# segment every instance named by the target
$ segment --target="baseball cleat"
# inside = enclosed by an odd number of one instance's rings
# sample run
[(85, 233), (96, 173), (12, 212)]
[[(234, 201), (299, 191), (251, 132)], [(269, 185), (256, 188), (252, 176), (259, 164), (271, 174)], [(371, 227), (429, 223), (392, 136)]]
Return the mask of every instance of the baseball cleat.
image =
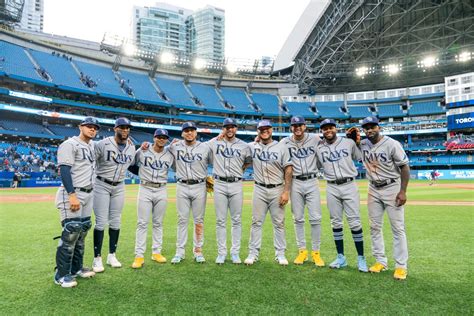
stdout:
[(77, 281), (70, 275), (69, 274), (64, 276), (60, 278), (57, 277), (57, 272), (54, 277), (54, 283), (64, 288), (71, 288), (77, 286)]
[(241, 264), (242, 262), (238, 254), (233, 254), (232, 256), (231, 254), (231, 259), (233, 264)]
[(167, 261), (167, 260), (164, 256), (159, 253), (155, 253), (154, 255), (153, 253), (151, 258), (154, 262), (155, 261), (159, 263), (166, 263)]
[(368, 269), (366, 261), (365, 256), (358, 256), (358, 270), (361, 272), (368, 272)]
[(177, 264), (181, 263), (184, 259), (185, 258), (178, 255), (176, 255), (172, 258), (171, 263), (172, 264)]
[(142, 268), (144, 264), (144, 258), (142, 257), (137, 257), (134, 260), (133, 264), (132, 262), (132, 268), (137, 269)]
[(397, 280), (406, 280), (407, 276), (407, 269), (401, 268), (396, 268), (393, 277)]
[(108, 254), (107, 260), (107, 264), (114, 268), (121, 268), (122, 266), (122, 265), (118, 260), (115, 255), (115, 253), (111, 254)]
[(278, 263), (279, 265), (286, 266), (288, 265), (288, 261), (284, 255), (280, 255), (275, 258), (275, 259)]
[(74, 274), (72, 274), (73, 279), (74, 278), (76, 277), (85, 278), (90, 278), (94, 277), (96, 273), (92, 270), (86, 267), (84, 267), (78, 271)]
[(347, 266), (347, 262), (345, 256), (342, 254), (338, 254), (336, 259), (329, 265), (330, 268), (335, 269), (339, 269)]
[(250, 255), (244, 260), (244, 264), (247, 265), (253, 265), (258, 259), (254, 256)]
[(308, 250), (304, 249), (300, 249), (299, 252), (298, 256), (295, 259), (293, 263), (296, 265), (301, 265), (306, 261), (308, 260)]
[(319, 251), (312, 251), (311, 254), (312, 259), (315, 265), (319, 267), (324, 267), (325, 265), (325, 263), (323, 259), (321, 258), (320, 253)]
[(195, 261), (198, 263), (205, 263), (205, 261), (206, 261), (204, 256), (201, 254), (195, 254)]
[(226, 257), (223, 255), (218, 255), (215, 261), (216, 264), (221, 265), (225, 263), (225, 261)]
[(377, 262), (374, 265), (369, 268), (369, 271), (372, 273), (379, 273), (386, 270), (386, 266), (381, 263)]
[(95, 273), (100, 273), (104, 271), (105, 270), (103, 265), (102, 258), (100, 257), (95, 257), (93, 261), (92, 268)]

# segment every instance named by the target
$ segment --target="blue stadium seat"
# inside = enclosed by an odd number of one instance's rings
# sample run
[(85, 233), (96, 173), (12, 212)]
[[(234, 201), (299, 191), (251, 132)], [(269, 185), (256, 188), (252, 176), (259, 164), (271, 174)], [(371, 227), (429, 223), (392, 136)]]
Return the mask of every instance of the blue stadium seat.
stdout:
[(111, 68), (93, 64), (79, 61), (73, 61), (77, 66), (77, 68), (85, 75), (87, 75), (98, 84), (94, 89), (94, 90), (102, 94), (112, 95), (116, 97), (130, 99), (130, 98), (120, 87), (119, 83), (116, 78)]
[(0, 125), (6, 129), (7, 130), (14, 131), (31, 133), (40, 134), (44, 134), (48, 135), (48, 133), (42, 125), (37, 123), (24, 121), (20, 120), (5, 119), (1, 119), (0, 121)]
[(287, 102), (285, 103), (291, 115), (294, 116), (298, 115), (307, 118), (316, 118), (320, 116), (310, 110), (311, 104), (312, 103), (308, 102)]
[(385, 118), (404, 117), (405, 115), (403, 112), (400, 104), (393, 104), (389, 105), (381, 105), (377, 106), (378, 114), (379, 118)]
[(56, 135), (63, 136), (67, 138), (79, 135), (79, 128), (75, 126), (67, 127), (69, 126), (59, 125), (49, 125), (48, 128), (51, 131)]
[(267, 116), (288, 116), (288, 113), (285, 112), (280, 109), (279, 104), (279, 102), (278, 97), (272, 94), (262, 93), (252, 93), (251, 97), (258, 106), (263, 114)]
[(157, 76), (155, 80), (159, 87), (161, 91), (165, 93), (168, 98), (170, 103), (177, 106), (182, 106), (196, 109), (200, 108), (193, 102), (191, 97), (185, 87), (183, 82), (181, 81), (159, 77)]
[(348, 108), (349, 114), (351, 118), (365, 118), (365, 117), (373, 115), (368, 105), (363, 105), (365, 106), (348, 106)]
[(239, 113), (248, 114), (255, 114), (255, 110), (250, 107), (250, 102), (244, 90), (239, 88), (221, 87), (220, 90), (222, 96), (223, 96), (224, 100), (234, 107), (235, 112)]
[(42, 52), (32, 50), (31, 54), (38, 64), (45, 69), (50, 76), (54, 84), (69, 87), (86, 90), (87, 88), (80, 80), (79, 75), (73, 67), (70, 61), (62, 57), (58, 56), (54, 56), (50, 54)]
[(328, 102), (330, 101), (326, 102), (316, 102), (315, 104), (319, 115), (323, 118), (344, 119), (348, 118), (347, 114), (342, 112), (340, 109), (344, 102), (340, 101), (336, 101)]
[(188, 86), (194, 96), (198, 98), (201, 102), (206, 110), (212, 110), (216, 112), (221, 112), (230, 113), (231, 111), (223, 106), (221, 101), (214, 87), (213, 86), (196, 83), (189, 83)]
[(2, 41), (0, 41), (0, 57), (3, 59), (0, 62), (0, 72), (4, 72), (10, 75), (16, 75), (36, 80), (45, 81), (37, 72), (33, 64), (28, 57), (28, 56), (23, 48), (19, 46)]
[(434, 101), (430, 101), (426, 102), (417, 102), (412, 103), (410, 108), (408, 112), (410, 116), (424, 115), (437, 114), (445, 114), (446, 112), (443, 108), (438, 105), (438, 102)]
[(151, 143), (152, 142), (154, 141), (154, 137), (152, 133), (148, 133), (143, 131), (136, 130), (132, 130), (131, 132), (131, 136), (134, 141), (135, 144), (141, 144), (141, 143), (146, 141)]
[(120, 73), (123, 79), (129, 81), (129, 85), (133, 90), (134, 95), (137, 99), (141, 101), (145, 101), (162, 103), (168, 103), (159, 96), (158, 92), (150, 81), (149, 77), (145, 74), (141, 74), (121, 69)]

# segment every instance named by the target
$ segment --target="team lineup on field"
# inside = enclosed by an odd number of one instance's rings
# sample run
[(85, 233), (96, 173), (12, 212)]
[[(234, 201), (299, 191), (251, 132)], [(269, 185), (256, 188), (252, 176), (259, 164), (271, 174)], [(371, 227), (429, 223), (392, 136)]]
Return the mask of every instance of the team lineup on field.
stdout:
[[(54, 281), (63, 287), (76, 287), (76, 278), (89, 278), (105, 270), (102, 258), (104, 231), (108, 226), (109, 244), (106, 264), (113, 268), (123, 267), (116, 255), (125, 195), (124, 177), (127, 170), (139, 175), (140, 183), (137, 201), (137, 222), (134, 269), (142, 268), (145, 262), (147, 226), (152, 218), (152, 260), (163, 264), (168, 260), (161, 254), (163, 238), (163, 220), (166, 211), (167, 195), (166, 185), (168, 169), (175, 169), (177, 181), (176, 204), (178, 218), (176, 252), (170, 263), (179, 264), (186, 258), (187, 228), (192, 214), (193, 225), (193, 257), (198, 264), (206, 261), (204, 254), (204, 219), (206, 204), (206, 183), (208, 165), (213, 165), (214, 199), (218, 253), (215, 264), (224, 264), (227, 258), (226, 227), (228, 212), (231, 224), (231, 239), (230, 258), (232, 263), (240, 264), (242, 226), (241, 221), (243, 198), (242, 181), (243, 173), (248, 166), (253, 165), (255, 182), (252, 206), (252, 221), (248, 252), (243, 264), (252, 265), (258, 261), (262, 240), (262, 226), (268, 211), (273, 226), (274, 236), (275, 260), (280, 265), (286, 266), (285, 205), (291, 200), (298, 254), (293, 263), (299, 266), (310, 258), (318, 268), (325, 266), (320, 250), (321, 228), (321, 206), (317, 171), (322, 168), (327, 184), (326, 193), (337, 257), (328, 266), (334, 269), (345, 268), (350, 261), (344, 256), (343, 229), (343, 218), (347, 218), (357, 253), (356, 261), (359, 272), (380, 273), (389, 267), (382, 234), (382, 220), (386, 210), (392, 227), (395, 265), (394, 279), (406, 280), (408, 253), (404, 220), (404, 209), (409, 173), (408, 158), (399, 143), (382, 134), (376, 117), (368, 117), (361, 123), (367, 138), (361, 141), (358, 130), (348, 130), (347, 137), (337, 137), (337, 123), (331, 119), (323, 120), (320, 126), (323, 137), (307, 133), (304, 117), (291, 117), (291, 135), (278, 142), (272, 139), (272, 123), (266, 119), (258, 122), (256, 142), (248, 144), (236, 138), (237, 123), (231, 118), (224, 119), (221, 135), (207, 142), (197, 141), (197, 127), (192, 121), (182, 124), (182, 140), (168, 144), (169, 135), (165, 129), (156, 129), (152, 146), (144, 143), (137, 152), (128, 138), (131, 124), (127, 118), (117, 118), (114, 129), (115, 135), (96, 142), (92, 141), (100, 128), (98, 120), (88, 116), (79, 125), (80, 135), (69, 139), (59, 146), (58, 158), (63, 186), (57, 191), (56, 202), (63, 228), (56, 254), (56, 270)], [(354, 161), (363, 161), (369, 180), (368, 205), (372, 253), (377, 262), (369, 268), (366, 261), (363, 243), (364, 239), (360, 217), (359, 193), (355, 180), (358, 174)], [(93, 232), (94, 256), (92, 269), (86, 268), (83, 263), (86, 236), (92, 227), (91, 213), (96, 214)], [(311, 246), (305, 244), (305, 211), (306, 207), (311, 228)]]

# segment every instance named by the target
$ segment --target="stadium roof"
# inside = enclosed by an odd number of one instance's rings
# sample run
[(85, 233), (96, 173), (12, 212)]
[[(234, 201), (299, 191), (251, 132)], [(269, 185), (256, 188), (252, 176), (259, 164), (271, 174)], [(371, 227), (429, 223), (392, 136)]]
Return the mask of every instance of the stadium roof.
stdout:
[(290, 81), (298, 84), (302, 93), (314, 93), (372, 90), (414, 85), (444, 82), (444, 76), (474, 70), (474, 9), (472, 0), (452, 0), (440, 1), (416, 0), (349, 0), (345, 1), (331, 1), (324, 12), (313, 25), (311, 31), (296, 55)]

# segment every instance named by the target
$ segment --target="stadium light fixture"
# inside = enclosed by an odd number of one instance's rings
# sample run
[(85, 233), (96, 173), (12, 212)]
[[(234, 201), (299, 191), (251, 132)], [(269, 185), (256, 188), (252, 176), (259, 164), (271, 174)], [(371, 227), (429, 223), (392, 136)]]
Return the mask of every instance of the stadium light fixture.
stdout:
[(200, 58), (196, 58), (193, 64), (193, 67), (197, 70), (198, 70), (202, 69), (206, 67), (206, 62), (205, 60)]
[(175, 56), (170, 52), (164, 51), (166, 52), (161, 53), (160, 58), (160, 62), (163, 64), (170, 64), (174, 62), (175, 58)]
[(227, 64), (226, 66), (226, 70), (230, 73), (235, 73), (237, 70), (237, 66), (234, 64)]
[(398, 73), (401, 69), (401, 64), (389, 64), (382, 67), (382, 70), (390, 75), (394, 75)]
[(422, 60), (418, 62), (417, 63), (419, 68), (430, 68), (438, 64), (438, 58), (437, 58), (433, 56), (429, 56), (427, 57), (426, 57)]
[(136, 53), (137, 49), (136, 48), (133, 44), (129, 43), (126, 43), (123, 48), (123, 53), (127, 56), (132, 56)]
[(458, 55), (456, 55), (456, 60), (459, 62), (466, 62), (472, 59), (472, 53), (467, 51), (463, 51), (465, 52), (462, 52)]
[(356, 68), (355, 72), (358, 77), (362, 77), (362, 78), (367, 74), (369, 73), (369, 68), (365, 66), (361, 66), (363, 67)]

